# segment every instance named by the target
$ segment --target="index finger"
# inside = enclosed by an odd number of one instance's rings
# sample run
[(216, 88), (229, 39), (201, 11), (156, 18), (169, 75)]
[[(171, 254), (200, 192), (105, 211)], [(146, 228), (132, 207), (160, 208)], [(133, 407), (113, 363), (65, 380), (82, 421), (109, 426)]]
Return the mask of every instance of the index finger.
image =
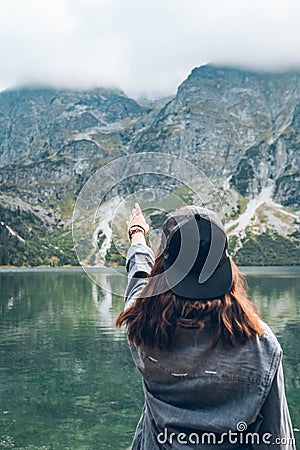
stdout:
[(140, 205), (136, 202), (135, 204), (135, 208), (137, 213), (140, 213), (141, 211)]

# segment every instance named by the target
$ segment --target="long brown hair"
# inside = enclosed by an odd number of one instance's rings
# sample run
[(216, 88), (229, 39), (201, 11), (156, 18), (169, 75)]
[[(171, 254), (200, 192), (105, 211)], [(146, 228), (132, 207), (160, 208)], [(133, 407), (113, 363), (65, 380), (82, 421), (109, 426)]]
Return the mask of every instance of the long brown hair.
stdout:
[[(163, 254), (156, 258), (147, 283), (133, 305), (122, 312), (116, 320), (116, 327), (127, 326), (128, 340), (137, 346), (142, 344), (151, 348), (172, 349), (175, 333), (183, 319), (188, 319), (189, 326), (196, 326), (203, 328), (208, 325), (214, 327), (214, 340), (210, 343), (213, 348), (220, 342), (225, 345), (235, 346), (240, 343), (244, 343), (256, 335), (261, 335), (263, 331), (260, 319), (253, 304), (249, 298), (245, 279), (231, 258), (233, 278), (233, 283), (230, 291), (220, 298), (205, 300), (190, 300), (177, 297), (171, 290), (167, 290), (165, 278), (161, 277), (151, 278), (164, 272)], [(151, 295), (155, 292), (164, 292), (158, 295)]]

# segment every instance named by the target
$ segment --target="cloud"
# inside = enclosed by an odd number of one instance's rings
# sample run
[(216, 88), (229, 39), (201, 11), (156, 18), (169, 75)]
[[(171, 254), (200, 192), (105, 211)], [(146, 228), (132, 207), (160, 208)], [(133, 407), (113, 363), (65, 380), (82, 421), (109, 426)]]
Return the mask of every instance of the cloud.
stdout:
[(208, 62), (266, 69), (300, 68), (300, 30), (299, 26), (300, 12), (300, 2), (296, 0), (156, 0), (149, 1), (142, 0), (11, 0), (0, 5), (0, 87), (34, 83), (73, 87), (116, 86), (133, 96), (159, 96), (172, 94), (193, 68)]

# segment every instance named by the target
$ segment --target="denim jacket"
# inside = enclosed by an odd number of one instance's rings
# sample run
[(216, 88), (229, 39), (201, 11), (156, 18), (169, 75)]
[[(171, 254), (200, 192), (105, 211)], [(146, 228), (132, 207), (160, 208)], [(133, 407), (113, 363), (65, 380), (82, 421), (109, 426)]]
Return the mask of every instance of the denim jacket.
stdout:
[[(263, 323), (264, 333), (236, 348), (225, 348), (220, 343), (214, 349), (208, 348), (213, 332), (208, 326), (203, 329), (191, 327), (183, 321), (177, 333), (173, 351), (163, 351), (129, 345), (135, 363), (142, 376), (145, 404), (135, 434), (131, 450), (182, 449), (294, 449), (293, 432), (285, 394), (282, 364), (282, 350), (276, 338), (268, 326)], [(128, 284), (125, 294), (125, 308), (132, 305), (146, 282), (154, 261), (154, 256), (150, 248), (142, 244), (135, 244), (130, 247), (127, 256), (126, 266), (128, 273)]]

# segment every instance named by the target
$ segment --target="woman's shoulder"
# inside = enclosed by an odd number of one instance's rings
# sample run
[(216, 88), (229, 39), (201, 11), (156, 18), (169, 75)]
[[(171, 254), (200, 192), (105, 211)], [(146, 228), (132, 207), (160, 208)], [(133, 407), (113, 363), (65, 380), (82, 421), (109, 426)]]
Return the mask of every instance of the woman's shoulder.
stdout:
[(263, 333), (248, 341), (245, 346), (243, 356), (250, 361), (256, 373), (260, 373), (262, 377), (261, 380), (266, 387), (270, 386), (276, 373), (282, 358), (282, 349), (275, 335), (270, 327), (266, 323), (262, 321)]
[(263, 332), (259, 339), (262, 342), (267, 346), (277, 352), (281, 354), (282, 353), (282, 349), (278, 340), (276, 336), (272, 330), (269, 325), (268, 325), (262, 320), (261, 319), (261, 323), (263, 330)]

